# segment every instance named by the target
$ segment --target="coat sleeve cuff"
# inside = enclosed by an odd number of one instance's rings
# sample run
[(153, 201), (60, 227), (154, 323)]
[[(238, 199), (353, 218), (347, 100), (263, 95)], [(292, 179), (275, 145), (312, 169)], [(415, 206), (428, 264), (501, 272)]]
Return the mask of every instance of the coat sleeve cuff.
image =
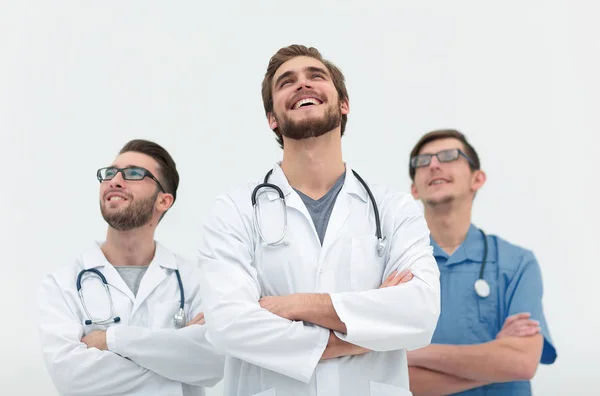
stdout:
[(109, 351), (119, 354), (119, 352), (117, 349), (115, 331), (116, 333), (116, 327), (112, 326), (107, 329), (105, 334), (107, 347)]

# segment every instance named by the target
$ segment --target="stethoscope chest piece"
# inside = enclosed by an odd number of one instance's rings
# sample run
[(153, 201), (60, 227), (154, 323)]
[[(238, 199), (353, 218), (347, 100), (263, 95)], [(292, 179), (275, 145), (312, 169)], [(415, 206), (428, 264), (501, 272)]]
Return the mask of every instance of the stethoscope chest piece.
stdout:
[(488, 297), (490, 294), (490, 286), (488, 282), (486, 280), (482, 279), (478, 279), (474, 284), (474, 288), (476, 293), (479, 297), (484, 298)]
[(187, 316), (184, 309), (183, 308), (179, 308), (178, 312), (175, 316), (174, 319), (176, 327), (180, 329), (181, 328), (185, 327), (187, 323)]

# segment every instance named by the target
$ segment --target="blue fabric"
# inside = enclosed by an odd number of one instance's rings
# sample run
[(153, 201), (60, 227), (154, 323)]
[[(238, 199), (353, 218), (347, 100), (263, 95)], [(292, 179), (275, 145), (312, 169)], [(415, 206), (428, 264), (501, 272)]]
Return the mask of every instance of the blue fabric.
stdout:
[[(531, 319), (538, 320), (544, 337), (544, 344), (541, 359), (541, 364), (552, 364), (557, 356), (545, 317), (542, 304), (543, 286), (540, 267), (533, 253), (493, 235), (487, 235), (488, 247), (488, 255), (483, 277), (490, 284), (491, 292), (487, 298), (479, 298), (474, 289), (474, 283), (478, 279), (484, 253), (484, 242), (483, 235), (479, 229), (471, 224), (465, 242), (449, 257), (432, 238), (431, 243), (440, 272), (441, 290), (441, 314), (431, 343), (462, 345), (484, 343), (495, 339), (507, 317), (517, 313), (526, 312), (531, 313)], [(507, 395), (521, 396), (531, 395), (530, 381), (517, 381), (486, 386), (455, 394), (460, 396)]]

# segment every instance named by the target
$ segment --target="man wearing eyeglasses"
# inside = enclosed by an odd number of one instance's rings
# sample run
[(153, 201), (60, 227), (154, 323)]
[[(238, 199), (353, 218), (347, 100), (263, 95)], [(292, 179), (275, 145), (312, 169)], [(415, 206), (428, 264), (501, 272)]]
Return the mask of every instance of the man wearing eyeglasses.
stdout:
[(442, 310), (431, 345), (408, 353), (411, 390), (414, 395), (509, 395), (514, 396), (531, 395), (530, 381), (536, 372), (539, 363), (552, 364), (557, 357), (542, 307), (543, 288), (540, 268), (533, 253), (494, 235), (487, 235), (471, 223), (472, 207), (476, 192), (484, 185), (487, 176), (481, 169), (478, 155), (462, 133), (455, 130), (437, 130), (424, 135), (415, 146), (411, 153), (409, 172), (412, 182), (412, 195), (423, 202), (426, 219), (431, 232), (430, 239), (441, 274)]
[(105, 241), (93, 243), (73, 262), (44, 277), (39, 293), (39, 314), (41, 342), (45, 362), (52, 381), (61, 395), (205, 395), (205, 386), (213, 386), (223, 377), (224, 357), (217, 355), (206, 339), (203, 315), (198, 287), (199, 282), (196, 264), (176, 255), (153, 239), (157, 225), (175, 201), (179, 178), (175, 163), (167, 151), (156, 143), (145, 140), (133, 140), (126, 144), (112, 164), (96, 171), (100, 185), (100, 211), (108, 227)]

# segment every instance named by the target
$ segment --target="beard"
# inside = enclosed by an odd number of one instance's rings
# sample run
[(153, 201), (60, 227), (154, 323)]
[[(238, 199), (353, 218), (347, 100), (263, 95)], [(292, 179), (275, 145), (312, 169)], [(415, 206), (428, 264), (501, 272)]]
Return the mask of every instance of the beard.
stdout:
[(429, 206), (434, 207), (435, 207), (448, 204), (454, 201), (456, 199), (452, 196), (446, 196), (441, 198), (435, 199), (427, 199), (423, 201)]
[(101, 203), (101, 212), (104, 219), (109, 225), (111, 227), (119, 231), (127, 231), (144, 226), (151, 220), (156, 199), (160, 191), (157, 189), (156, 193), (152, 196), (148, 198), (131, 202), (126, 208), (116, 211), (108, 211), (105, 204)]
[(278, 131), (281, 135), (294, 140), (300, 140), (322, 136), (341, 125), (342, 115), (339, 103), (335, 106), (330, 106), (327, 108), (323, 117), (311, 118), (299, 121), (295, 121), (285, 116), (285, 114), (280, 117), (275, 116), (278, 123)]

